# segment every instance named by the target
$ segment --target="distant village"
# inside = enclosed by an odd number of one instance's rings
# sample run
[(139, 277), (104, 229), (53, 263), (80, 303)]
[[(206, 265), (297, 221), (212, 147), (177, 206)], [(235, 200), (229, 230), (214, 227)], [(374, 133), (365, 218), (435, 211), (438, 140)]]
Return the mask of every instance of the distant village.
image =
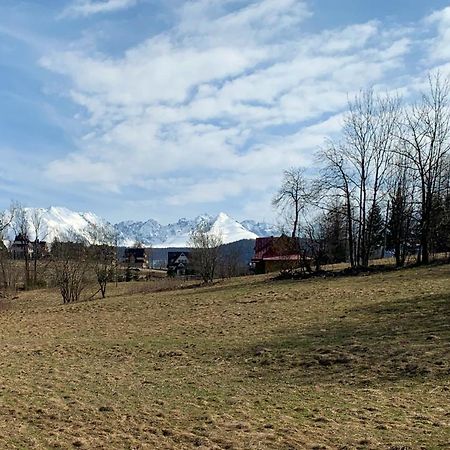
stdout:
[[(166, 271), (168, 276), (175, 277), (195, 276), (195, 271), (191, 263), (191, 252), (188, 248), (181, 250), (174, 250), (154, 249), (142, 246), (117, 248), (117, 262), (123, 268), (137, 272), (152, 269)], [(242, 261), (240, 274), (250, 273), (259, 274), (275, 272), (290, 266), (294, 267), (306, 256), (300, 252), (299, 239), (284, 235), (277, 237), (262, 237), (250, 242), (253, 252), (250, 258)], [(8, 251), (12, 260), (45, 260), (51, 257), (51, 244), (45, 241), (38, 240), (31, 240), (19, 233), (9, 245)], [(77, 244), (67, 242), (58, 242), (58, 246), (72, 246)], [(153, 258), (155, 250), (158, 254), (158, 258)]]

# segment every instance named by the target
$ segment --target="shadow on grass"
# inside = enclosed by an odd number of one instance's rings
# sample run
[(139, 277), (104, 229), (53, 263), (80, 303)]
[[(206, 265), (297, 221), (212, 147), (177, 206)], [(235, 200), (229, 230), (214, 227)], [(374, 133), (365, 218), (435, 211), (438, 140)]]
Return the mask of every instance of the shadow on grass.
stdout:
[(450, 378), (450, 294), (421, 296), (354, 308), (342, 316), (316, 327), (312, 326), (301, 329), (283, 329), (270, 339), (250, 348), (245, 348), (240, 359), (249, 367), (248, 376), (279, 379), (298, 384), (334, 383), (364, 385), (369, 385), (376, 382), (392, 382), (407, 379), (423, 379), (434, 380)]

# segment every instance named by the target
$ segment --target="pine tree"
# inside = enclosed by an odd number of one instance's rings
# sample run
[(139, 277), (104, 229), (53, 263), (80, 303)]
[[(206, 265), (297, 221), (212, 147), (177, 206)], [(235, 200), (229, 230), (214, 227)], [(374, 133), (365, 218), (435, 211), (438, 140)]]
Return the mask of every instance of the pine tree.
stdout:
[(384, 244), (385, 224), (383, 216), (380, 209), (379, 205), (375, 204), (371, 209), (369, 213), (368, 220), (369, 227), (368, 228), (368, 236), (369, 254), (381, 248)]

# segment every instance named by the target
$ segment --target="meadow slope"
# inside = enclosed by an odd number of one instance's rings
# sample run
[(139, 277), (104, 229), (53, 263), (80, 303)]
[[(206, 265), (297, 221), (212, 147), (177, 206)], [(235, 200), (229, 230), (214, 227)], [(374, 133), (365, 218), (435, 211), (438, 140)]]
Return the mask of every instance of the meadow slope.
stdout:
[(63, 306), (55, 290), (24, 292), (0, 309), (0, 448), (47, 449), (83, 448), (88, 449), (323, 449), (327, 448), (450, 449), (450, 265), (349, 278), (274, 282), (263, 276), (228, 280), (210, 287), (146, 293), (145, 283), (122, 284), (105, 299)]

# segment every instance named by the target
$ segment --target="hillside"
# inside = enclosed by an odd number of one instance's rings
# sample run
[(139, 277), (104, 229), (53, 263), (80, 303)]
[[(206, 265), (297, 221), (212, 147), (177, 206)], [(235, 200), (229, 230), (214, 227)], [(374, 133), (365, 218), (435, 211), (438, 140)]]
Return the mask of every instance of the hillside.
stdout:
[(322, 280), (274, 282), (264, 277), (250, 277), (220, 282), (210, 287), (157, 292), (157, 282), (120, 284), (107, 299), (62, 306), (56, 292), (50, 290), (24, 293), (9, 303), (3, 301), (0, 313), (1, 350), (0, 448), (64, 449), (68, 448), (205, 449), (389, 449), (450, 448), (450, 421), (448, 402), (450, 387), (450, 266), (406, 270), (363, 277)]

